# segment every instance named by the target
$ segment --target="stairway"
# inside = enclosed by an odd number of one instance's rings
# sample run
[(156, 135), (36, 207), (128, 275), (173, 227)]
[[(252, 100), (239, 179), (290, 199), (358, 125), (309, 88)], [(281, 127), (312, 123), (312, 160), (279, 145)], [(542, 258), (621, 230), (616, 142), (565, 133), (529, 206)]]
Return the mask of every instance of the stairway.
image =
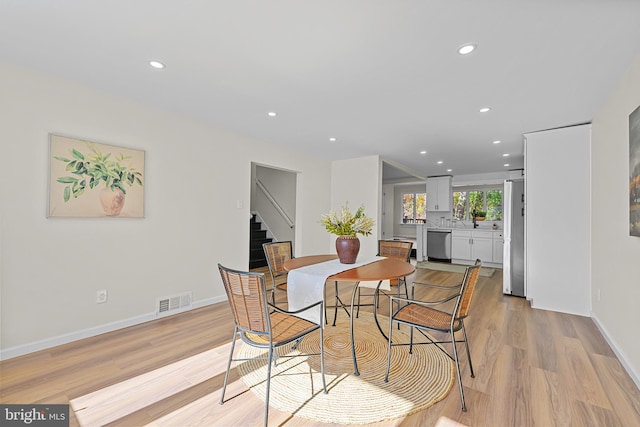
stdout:
[(271, 242), (273, 239), (267, 237), (267, 231), (262, 229), (262, 223), (256, 220), (256, 215), (252, 215), (250, 222), (250, 248), (249, 269), (266, 266), (268, 265), (266, 259), (262, 245), (264, 243)]

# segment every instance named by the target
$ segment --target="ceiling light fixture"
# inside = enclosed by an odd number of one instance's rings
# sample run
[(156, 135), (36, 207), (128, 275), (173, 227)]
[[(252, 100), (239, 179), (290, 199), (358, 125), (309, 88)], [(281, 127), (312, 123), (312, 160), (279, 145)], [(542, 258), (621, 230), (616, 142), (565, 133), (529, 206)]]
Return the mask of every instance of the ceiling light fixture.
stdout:
[(165, 68), (165, 65), (162, 63), (158, 61), (152, 60), (153, 61), (149, 61), (149, 65), (154, 68), (158, 69), (162, 69)]
[(505, 157), (509, 157), (509, 153), (505, 153), (501, 156)]
[(276, 117), (277, 115), (277, 113), (272, 111), (273, 112), (268, 112), (268, 114), (267, 112), (268, 116), (272, 117)]
[(511, 165), (507, 163), (503, 165), (505, 166), (503, 167), (508, 167)]
[(437, 164), (443, 164), (443, 162), (444, 161), (441, 160), (437, 161)]
[(452, 169), (447, 169), (447, 172), (452, 172)]
[(426, 150), (422, 150), (421, 152), (420, 150), (420, 154), (425, 155), (423, 154), (427, 154), (427, 151)]
[(493, 144), (499, 144), (502, 142), (499, 140), (495, 140), (494, 139)]
[(480, 109), (479, 112), (484, 113), (488, 112), (492, 109), (489, 107), (484, 107)]
[(331, 142), (335, 142), (338, 140), (334, 137), (330, 137), (329, 140)]
[(466, 55), (469, 54), (475, 50), (477, 46), (475, 45), (477, 44), (466, 44), (464, 45), (459, 47), (458, 49), (458, 53), (462, 55)]

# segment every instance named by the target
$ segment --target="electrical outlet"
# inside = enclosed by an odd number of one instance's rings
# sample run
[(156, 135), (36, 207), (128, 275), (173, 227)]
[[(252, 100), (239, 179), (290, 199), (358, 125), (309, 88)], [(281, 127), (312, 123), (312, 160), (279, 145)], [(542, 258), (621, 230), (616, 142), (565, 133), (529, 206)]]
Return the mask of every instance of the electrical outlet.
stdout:
[(100, 304), (101, 303), (106, 303), (107, 301), (107, 290), (99, 290), (98, 292), (97, 290), (96, 303)]

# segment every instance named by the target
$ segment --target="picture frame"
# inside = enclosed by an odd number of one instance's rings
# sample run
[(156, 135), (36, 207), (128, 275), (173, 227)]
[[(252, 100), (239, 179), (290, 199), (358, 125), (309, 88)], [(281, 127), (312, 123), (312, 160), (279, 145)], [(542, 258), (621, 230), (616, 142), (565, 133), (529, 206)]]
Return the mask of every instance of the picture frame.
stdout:
[(629, 115), (629, 232), (630, 236), (640, 237), (640, 105)]
[(48, 217), (101, 218), (144, 218), (145, 151), (101, 143), (50, 133), (49, 138), (49, 200)]

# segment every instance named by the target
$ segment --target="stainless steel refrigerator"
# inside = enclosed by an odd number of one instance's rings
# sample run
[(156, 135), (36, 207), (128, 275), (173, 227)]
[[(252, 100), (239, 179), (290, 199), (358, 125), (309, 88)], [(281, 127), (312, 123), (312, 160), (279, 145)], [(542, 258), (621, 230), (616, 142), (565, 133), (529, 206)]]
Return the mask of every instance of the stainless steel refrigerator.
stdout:
[(503, 203), (504, 207), (503, 212), (503, 222), (504, 226), (503, 235), (504, 240), (503, 257), (503, 293), (518, 296), (525, 297), (524, 247), (525, 207), (524, 180), (518, 179), (516, 180), (506, 180), (504, 184)]

